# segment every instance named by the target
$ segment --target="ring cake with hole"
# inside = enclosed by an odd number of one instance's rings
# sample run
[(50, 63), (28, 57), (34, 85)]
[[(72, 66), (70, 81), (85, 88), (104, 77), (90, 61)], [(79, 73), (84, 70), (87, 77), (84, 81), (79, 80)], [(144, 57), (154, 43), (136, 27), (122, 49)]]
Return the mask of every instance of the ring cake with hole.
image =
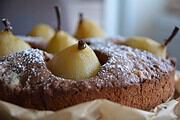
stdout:
[(48, 54), (40, 50), (36, 49), (30, 49), (3, 57), (0, 60), (0, 99), (8, 102), (22, 106), (27, 108), (31, 108), (41, 110), (57, 110), (81, 103), (98, 99), (106, 99), (120, 104), (145, 110), (149, 110), (162, 103), (166, 101), (173, 95), (174, 89), (174, 83), (175, 63), (170, 59), (165, 59), (159, 58), (147, 52), (121, 45), (116, 45), (112, 43), (108, 42), (104, 42), (96, 40), (89, 40), (88, 43), (90, 47), (94, 50), (101, 64), (99, 72), (94, 76), (88, 79), (83, 80), (74, 80), (66, 79), (53, 75), (47, 67), (46, 63), (49, 59)]

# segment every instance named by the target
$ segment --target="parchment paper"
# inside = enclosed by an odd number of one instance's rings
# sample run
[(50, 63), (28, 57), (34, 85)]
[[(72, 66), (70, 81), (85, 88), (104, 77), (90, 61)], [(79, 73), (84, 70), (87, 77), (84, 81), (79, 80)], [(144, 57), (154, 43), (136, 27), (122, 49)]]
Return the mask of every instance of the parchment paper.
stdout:
[[(0, 120), (180, 120), (180, 99), (174, 99), (158, 106), (152, 111), (150, 112), (128, 107), (106, 100), (100, 99), (101, 100), (96, 100), (89, 102), (84, 103), (74, 106), (58, 111), (54, 112), (50, 111), (42, 111), (27, 109), (18, 106), (2, 101), (0, 101)], [(179, 87), (180, 89), (180, 72), (178, 71), (177, 70), (176, 77), (176, 87), (175, 85), (177, 94), (180, 94)]]

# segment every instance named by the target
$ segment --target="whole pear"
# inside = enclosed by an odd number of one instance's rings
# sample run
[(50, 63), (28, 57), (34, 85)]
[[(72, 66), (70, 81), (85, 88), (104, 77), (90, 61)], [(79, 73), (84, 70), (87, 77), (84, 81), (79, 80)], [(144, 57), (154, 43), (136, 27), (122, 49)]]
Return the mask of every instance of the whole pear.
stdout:
[(155, 41), (149, 38), (145, 37), (130, 37), (132, 38), (128, 38), (125, 42), (124, 44), (128, 46), (132, 46), (130, 47), (136, 48), (150, 52), (155, 55), (160, 57), (165, 58), (166, 56), (166, 47)]
[(156, 42), (156, 41), (146, 37), (133, 37), (129, 38), (126, 40), (122, 42), (122, 44), (135, 48), (136, 48), (147, 51), (157, 56), (162, 58), (166, 58), (167, 56), (167, 46), (172, 40), (178, 32), (179, 30), (178, 26), (177, 28), (176, 26), (173, 31), (169, 37), (165, 41), (163, 44)]
[(80, 15), (79, 25), (78, 23), (77, 29), (74, 36), (78, 39), (92, 38), (97, 37), (104, 37), (105, 35), (105, 33), (94, 21), (87, 19), (84, 18), (82, 12)]
[(35, 26), (29, 34), (28, 33), (29, 36), (40, 37), (44, 38), (44, 40), (48, 41), (53, 37), (55, 33), (54, 29), (50, 26), (46, 24), (40, 24), (36, 26)]
[(57, 26), (57, 30), (55, 34), (51, 40), (50, 41), (47, 47), (47, 52), (55, 54), (72, 45), (78, 42), (77, 41), (77, 40), (69, 35), (69, 34), (61, 30), (61, 25), (60, 16), (60, 12), (59, 9), (56, 5), (55, 8), (57, 16), (57, 21), (58, 25)]
[(78, 43), (71, 46), (65, 49), (54, 56), (48, 63), (48, 67), (52, 73), (56, 75), (57, 76), (68, 79), (76, 80), (80, 80), (89, 78), (96, 75), (100, 68), (100, 63), (96, 55), (92, 49), (86, 44), (85, 45), (84, 41), (79, 41)]
[(9, 21), (6, 19), (2, 19), (3, 24), (4, 22), (5, 27), (4, 31), (0, 32), (0, 57), (8, 55), (14, 53), (22, 51), (30, 48), (30, 45), (25, 42), (22, 40), (18, 38), (11, 32), (12, 28)]

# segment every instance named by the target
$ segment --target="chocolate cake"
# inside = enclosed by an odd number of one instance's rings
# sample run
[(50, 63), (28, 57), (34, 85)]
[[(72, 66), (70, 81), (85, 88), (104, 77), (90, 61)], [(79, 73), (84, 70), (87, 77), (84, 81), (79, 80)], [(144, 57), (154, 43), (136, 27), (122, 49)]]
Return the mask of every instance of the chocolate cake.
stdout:
[(174, 85), (175, 63), (170, 59), (162, 59), (155, 56), (147, 52), (121, 45), (116, 45), (109, 42), (105, 42), (94, 40), (87, 42), (95, 52), (101, 63), (101, 68), (97, 75), (89, 79), (83, 80), (71, 80), (58, 77), (54, 75), (47, 69), (46, 62), (50, 59), (45, 52), (37, 49), (30, 49), (17, 53), (6, 56), (0, 59), (0, 99), (5, 101), (19, 105), (27, 108), (31, 108), (41, 110), (57, 110), (81, 103), (97, 99), (107, 99), (124, 105), (141, 109), (145, 110), (149, 110), (162, 103), (166, 101), (173, 95), (174, 89)]

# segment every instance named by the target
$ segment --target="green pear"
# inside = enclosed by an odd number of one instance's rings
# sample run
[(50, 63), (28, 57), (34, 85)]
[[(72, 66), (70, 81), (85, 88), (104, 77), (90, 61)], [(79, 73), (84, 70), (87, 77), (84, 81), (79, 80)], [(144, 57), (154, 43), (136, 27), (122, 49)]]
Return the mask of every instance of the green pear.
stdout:
[(74, 44), (77, 43), (77, 40), (69, 35), (69, 34), (61, 30), (61, 26), (60, 15), (59, 8), (56, 6), (55, 8), (57, 16), (57, 20), (58, 24), (57, 26), (57, 30), (55, 34), (51, 40), (50, 41), (47, 47), (47, 52), (55, 54)]
[(44, 38), (44, 40), (48, 41), (53, 37), (55, 33), (54, 29), (50, 26), (46, 24), (40, 24), (36, 26), (35, 26), (29, 34), (28, 33), (29, 36), (40, 37)]
[(175, 27), (175, 28), (172, 33), (169, 37), (170, 38), (166, 39), (164, 43), (162, 44), (155, 41), (149, 38), (145, 37), (133, 37), (129, 38), (126, 40), (122, 42), (122, 44), (135, 48), (136, 48), (147, 51), (157, 56), (162, 58), (166, 58), (167, 56), (167, 46), (177, 33), (179, 29), (180, 28)]
[(104, 37), (105, 35), (104, 31), (93, 21), (88, 19), (84, 19), (83, 16), (82, 12), (80, 15), (80, 18), (78, 26), (74, 36), (78, 39), (92, 38), (95, 37)]
[(14, 53), (22, 51), (26, 49), (29, 49), (30, 47), (31, 46), (22, 40), (13, 35), (12, 31), (11, 33), (12, 27), (10, 26), (10, 22), (6, 19), (2, 19), (3, 22), (5, 26), (5, 30), (1, 32), (0, 33), (0, 57), (8, 55)]
[(49, 61), (47, 65), (51, 72), (57, 76), (68, 79), (76, 80), (80, 80), (89, 78), (96, 75), (100, 68), (100, 63), (95, 53), (94, 52), (84, 41), (80, 40), (78, 43), (71, 46), (65, 49), (57, 54)]

